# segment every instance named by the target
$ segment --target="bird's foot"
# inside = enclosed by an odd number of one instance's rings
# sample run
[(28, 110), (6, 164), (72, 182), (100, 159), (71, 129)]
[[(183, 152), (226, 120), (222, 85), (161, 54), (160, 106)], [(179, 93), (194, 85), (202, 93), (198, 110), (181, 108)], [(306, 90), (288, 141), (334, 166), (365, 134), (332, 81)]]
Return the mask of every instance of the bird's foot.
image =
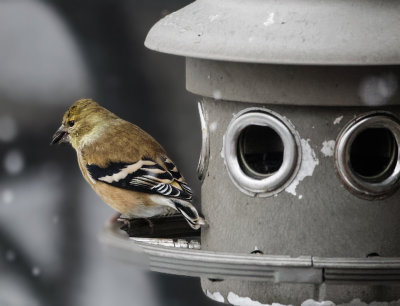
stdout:
[(143, 232), (143, 230), (146, 235), (151, 235), (154, 231), (154, 225), (151, 219), (145, 218), (138, 218), (130, 219), (121, 215), (117, 215), (119, 216), (111, 218), (115, 221), (111, 221), (109, 222), (114, 222), (114, 225), (117, 221), (120, 225), (121, 223), (120, 229), (127, 232), (129, 235), (133, 234), (133, 229), (135, 228), (139, 233)]
[(113, 223), (118, 221), (118, 220), (121, 216), (121, 214), (119, 213), (114, 213), (114, 214), (108, 221), (109, 223)]
[(123, 217), (121, 215), (115, 220), (118, 222), (122, 223), (122, 225), (120, 229), (124, 230), (128, 232), (130, 231), (131, 227), (131, 220), (127, 218)]
[(107, 223), (112, 226), (113, 225), (115, 225), (118, 221), (119, 223), (119, 220), (121, 216), (121, 214), (119, 213), (115, 213), (112, 217), (108, 219)]

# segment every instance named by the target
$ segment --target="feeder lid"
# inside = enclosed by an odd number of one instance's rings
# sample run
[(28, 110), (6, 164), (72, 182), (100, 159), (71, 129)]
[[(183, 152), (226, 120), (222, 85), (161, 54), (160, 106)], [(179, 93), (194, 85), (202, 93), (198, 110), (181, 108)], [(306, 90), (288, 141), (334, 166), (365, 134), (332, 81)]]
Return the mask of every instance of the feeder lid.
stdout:
[(167, 16), (153, 26), (146, 39), (145, 46), (156, 51), (189, 57), (238, 62), (259, 63), (330, 65), (385, 65), (400, 64), (400, 1), (385, 0), (381, 1), (369, 0), (362, 1), (354, 0), (246, 0), (199, 0)]

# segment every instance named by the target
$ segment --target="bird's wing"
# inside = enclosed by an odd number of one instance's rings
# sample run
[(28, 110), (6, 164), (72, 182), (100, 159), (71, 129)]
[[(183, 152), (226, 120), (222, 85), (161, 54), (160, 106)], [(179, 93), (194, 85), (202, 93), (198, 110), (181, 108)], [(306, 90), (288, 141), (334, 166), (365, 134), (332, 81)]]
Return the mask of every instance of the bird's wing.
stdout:
[(154, 194), (158, 194), (179, 199), (192, 200), (192, 193), (190, 188), (185, 182), (175, 165), (169, 158), (162, 157), (163, 166), (149, 158), (143, 158), (133, 163), (117, 162), (111, 162), (104, 168), (94, 164), (87, 164), (86, 167), (92, 179), (96, 181), (100, 181), (116, 187), (129, 190)]

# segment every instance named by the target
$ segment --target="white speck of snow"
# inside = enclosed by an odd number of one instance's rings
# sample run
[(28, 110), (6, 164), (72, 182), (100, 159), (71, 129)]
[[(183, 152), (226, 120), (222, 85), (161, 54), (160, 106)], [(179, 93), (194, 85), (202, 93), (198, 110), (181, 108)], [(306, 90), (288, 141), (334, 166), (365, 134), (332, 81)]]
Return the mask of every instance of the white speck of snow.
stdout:
[(215, 301), (222, 303), (226, 302), (225, 301), (224, 297), (222, 296), (220, 292), (216, 292), (212, 293), (208, 290), (206, 290), (206, 293), (207, 297)]
[(298, 198), (301, 199), (303, 198), (303, 195), (299, 195)]
[(215, 14), (217, 15), (211, 15), (209, 16), (209, 20), (212, 22), (219, 18), (219, 14)]
[(4, 166), (7, 172), (10, 174), (14, 175), (19, 173), (23, 170), (24, 166), (24, 158), (21, 152), (17, 150), (10, 150), (6, 155), (4, 159)]
[(9, 204), (13, 201), (14, 197), (14, 193), (9, 189), (5, 189), (2, 193), (1, 198), (3, 203), (5, 204)]
[(41, 272), (40, 268), (35, 266), (35, 267), (32, 268), (31, 272), (33, 276), (38, 277), (41, 273)]
[(325, 301), (319, 302), (312, 299), (309, 299), (305, 301), (300, 305), (303, 306), (335, 306), (335, 304), (333, 302), (329, 301)]
[(216, 131), (217, 128), (217, 124), (218, 125), (216, 121), (215, 121), (211, 123), (210, 126), (210, 131), (212, 132)]
[(330, 140), (328, 141), (323, 141), (321, 151), (325, 157), (330, 157), (334, 155), (335, 140)]
[(211, 74), (207, 75), (207, 79), (210, 79), (212, 77), (209, 75)]
[(15, 261), (16, 257), (16, 255), (14, 251), (12, 250), (7, 250), (5, 256), (5, 257), (8, 262), (12, 262)]
[(336, 118), (335, 119), (333, 122), (334, 125), (336, 125), (340, 123), (343, 118), (343, 116), (340, 116)]
[(398, 88), (398, 80), (394, 74), (386, 74), (379, 76), (370, 76), (363, 79), (361, 83), (359, 92), (362, 102), (367, 105), (373, 106), (377, 106), (384, 105), (395, 93)]
[(290, 185), (284, 190), (287, 192), (296, 195), (296, 190), (297, 186), (304, 178), (308, 176), (312, 176), (315, 168), (319, 163), (315, 153), (311, 147), (309, 143), (310, 140), (301, 139), (302, 155), (302, 160), (299, 171), (297, 175)]
[(214, 90), (213, 93), (213, 98), (217, 100), (220, 100), (222, 96), (221, 91), (217, 89), (218, 90)]
[(249, 43), (250, 42), (252, 42), (256, 39), (255, 38), (251, 36), (251, 37), (248, 38)]
[(16, 138), (17, 132), (17, 126), (16, 122), (14, 118), (8, 115), (4, 115), (0, 117), (0, 141), (7, 142), (9, 142)]
[(277, 303), (267, 304), (263, 304), (257, 301), (255, 301), (251, 299), (248, 297), (241, 297), (236, 294), (232, 292), (229, 292), (227, 298), (228, 302), (233, 305), (240, 306), (284, 306), (284, 305)]
[(274, 24), (275, 20), (274, 22), (274, 12), (271, 12), (268, 16), (267, 20), (263, 23), (265, 25), (263, 26), (268, 26)]

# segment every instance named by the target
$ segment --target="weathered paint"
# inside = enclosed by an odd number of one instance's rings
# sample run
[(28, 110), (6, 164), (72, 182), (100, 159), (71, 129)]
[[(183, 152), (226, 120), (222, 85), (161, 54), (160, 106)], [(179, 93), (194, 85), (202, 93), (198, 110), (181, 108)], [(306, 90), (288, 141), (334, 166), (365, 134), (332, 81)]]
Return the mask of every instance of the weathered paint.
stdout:
[(298, 185), (304, 178), (308, 176), (312, 176), (315, 168), (319, 163), (319, 161), (314, 151), (311, 147), (309, 143), (310, 140), (301, 139), (302, 155), (302, 160), (301, 165), (299, 171), (297, 175), (289, 186), (284, 190), (287, 192), (296, 195), (296, 189)]

